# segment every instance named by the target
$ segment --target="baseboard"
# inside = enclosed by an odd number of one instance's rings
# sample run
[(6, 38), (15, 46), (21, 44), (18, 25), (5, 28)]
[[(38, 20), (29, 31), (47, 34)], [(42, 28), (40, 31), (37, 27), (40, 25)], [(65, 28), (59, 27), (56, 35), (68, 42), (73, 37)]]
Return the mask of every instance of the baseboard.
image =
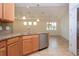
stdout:
[(60, 37), (60, 35), (50, 35), (50, 37)]
[(60, 35), (50, 35), (50, 37), (60, 37), (68, 41), (69, 41), (69, 40)]
[(39, 49), (39, 51), (43, 50), (49, 47), (44, 47), (46, 48)]

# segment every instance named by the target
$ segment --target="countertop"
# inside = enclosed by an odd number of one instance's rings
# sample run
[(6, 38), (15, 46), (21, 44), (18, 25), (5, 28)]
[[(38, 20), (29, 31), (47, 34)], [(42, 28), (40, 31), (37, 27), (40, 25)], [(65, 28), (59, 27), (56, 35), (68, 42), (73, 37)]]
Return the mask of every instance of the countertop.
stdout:
[(31, 34), (25, 33), (10, 33), (8, 34), (0, 34), (0, 41), (3, 40), (4, 40), (14, 37), (25, 35), (36, 35), (38, 34), (33, 34), (29, 33)]

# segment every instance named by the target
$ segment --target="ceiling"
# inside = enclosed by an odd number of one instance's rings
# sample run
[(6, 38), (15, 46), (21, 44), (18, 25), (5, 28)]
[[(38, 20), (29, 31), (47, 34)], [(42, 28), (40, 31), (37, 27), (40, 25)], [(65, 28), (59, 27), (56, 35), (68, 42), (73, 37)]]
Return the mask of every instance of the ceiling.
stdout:
[(37, 6), (42, 7), (46, 7), (59, 6), (68, 6), (68, 3), (16, 3), (16, 5), (15, 3), (16, 7), (29, 7), (27, 6), (32, 7), (39, 7)]
[(16, 3), (15, 6), (15, 13), (16, 17), (23, 17), (21, 16), (31, 17), (44, 18), (60, 18), (64, 16), (68, 13), (69, 7), (67, 6), (70, 6), (66, 3), (42, 3), (38, 4), (34, 3)]

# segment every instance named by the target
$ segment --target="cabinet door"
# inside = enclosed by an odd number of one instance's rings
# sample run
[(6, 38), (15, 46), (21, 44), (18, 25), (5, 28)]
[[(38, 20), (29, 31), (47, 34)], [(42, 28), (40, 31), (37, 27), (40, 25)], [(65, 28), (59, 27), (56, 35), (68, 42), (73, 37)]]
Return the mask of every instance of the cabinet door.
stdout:
[(13, 22), (14, 20), (14, 4), (12, 3), (4, 3), (3, 6), (3, 18), (4, 20), (2, 21), (7, 22)]
[(0, 3), (0, 22), (2, 18), (2, 3)]
[(35, 51), (39, 50), (39, 36), (34, 36), (32, 39), (32, 44), (33, 48), (32, 46), (33, 49), (31, 50)]
[(8, 56), (18, 56), (19, 54), (19, 47), (17, 42), (9, 45), (8, 46)]
[(27, 40), (23, 40), (23, 55), (24, 55), (28, 54), (32, 52), (32, 39), (25, 39)]
[(6, 48), (4, 47), (2, 48), (0, 48), (0, 56), (6, 56)]

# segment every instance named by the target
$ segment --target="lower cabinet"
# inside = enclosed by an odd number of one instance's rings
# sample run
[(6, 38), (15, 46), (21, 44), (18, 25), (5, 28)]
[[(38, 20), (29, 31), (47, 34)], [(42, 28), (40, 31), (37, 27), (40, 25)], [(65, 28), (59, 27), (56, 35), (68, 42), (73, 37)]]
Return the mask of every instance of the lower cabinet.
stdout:
[(38, 50), (39, 50), (39, 35), (32, 35), (30, 36), (23, 36), (23, 55), (26, 55), (32, 52), (34, 52)]
[(33, 52), (39, 50), (39, 35), (34, 35), (32, 38), (32, 50)]
[(28, 54), (32, 52), (32, 39), (28, 38), (30, 39), (27, 39), (23, 40), (23, 55), (24, 55)]
[(0, 41), (0, 56), (6, 56), (6, 41)]
[(0, 41), (0, 56), (7, 56), (5, 55), (10, 56), (17, 56), (26, 55), (36, 51), (39, 50), (39, 35), (30, 35), (28, 36), (22, 36), (18, 37), (10, 38), (4, 41)]
[(19, 50), (17, 42), (15, 43), (14, 43), (10, 45), (8, 45), (8, 56), (19, 56)]
[(19, 37), (15, 37), (15, 38), (8, 39), (7, 42), (7, 55), (10, 56), (19, 56), (20, 49), (19, 51), (20, 47), (19, 49)]
[(6, 47), (2, 47), (4, 48), (0, 48), (0, 56), (6, 56)]

